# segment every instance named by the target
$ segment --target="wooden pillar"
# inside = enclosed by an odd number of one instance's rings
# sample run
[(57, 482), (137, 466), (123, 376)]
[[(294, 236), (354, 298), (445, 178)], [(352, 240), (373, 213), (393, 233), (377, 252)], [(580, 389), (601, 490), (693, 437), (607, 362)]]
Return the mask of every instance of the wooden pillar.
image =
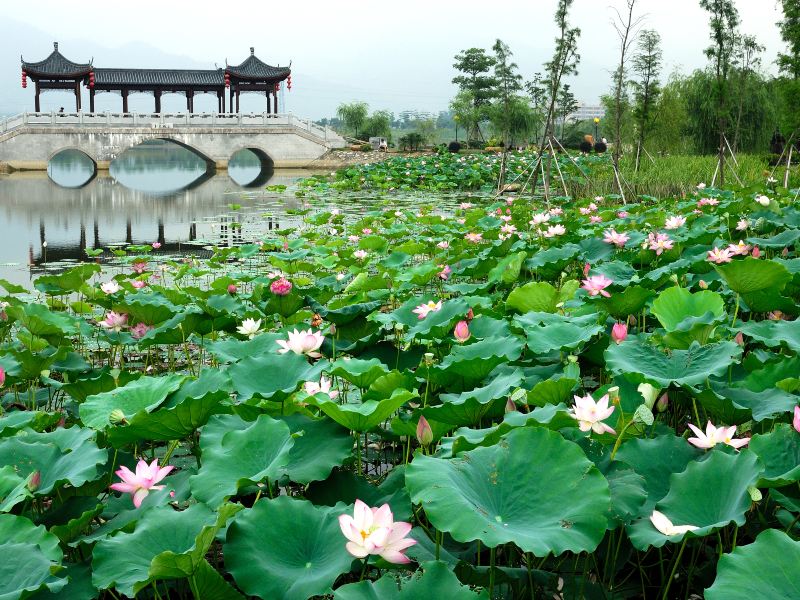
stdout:
[(75, 94), (76, 106), (76, 110), (78, 113), (81, 109), (81, 98), (80, 81), (76, 79), (74, 88)]
[(35, 80), (35, 112), (41, 112), (40, 101), (40, 89), (39, 82)]
[(220, 105), (221, 107), (220, 112), (225, 114), (226, 110), (226, 103), (225, 94), (224, 90), (220, 92)]
[(93, 248), (97, 249), (100, 245), (99, 230), (99, 224), (96, 218), (93, 223), (93, 235), (94, 241)]
[(154, 90), (155, 113), (160, 114), (161, 112), (161, 101), (162, 91), (160, 90)]
[(267, 105), (267, 113), (269, 114), (272, 112), (271, 103), (270, 93), (268, 92), (266, 93)]
[(232, 86), (229, 89), (229, 111), (227, 112), (234, 112), (234, 90)]
[(128, 89), (124, 87), (121, 91), (122, 99), (123, 100), (122, 109), (123, 113), (128, 113)]
[(240, 91), (237, 85), (236, 96), (236, 108), (235, 112), (238, 113), (240, 112)]
[(126, 242), (127, 244), (131, 244), (133, 243), (132, 232), (132, 223), (130, 217), (129, 217), (126, 222)]
[(164, 223), (162, 219), (159, 219), (158, 224), (158, 229), (157, 240), (160, 244), (164, 245), (165, 244), (165, 240)]
[(95, 92), (94, 88), (90, 88), (89, 93), (90, 99), (90, 112), (93, 113), (95, 112)]
[(194, 91), (192, 90), (187, 90), (186, 94), (187, 100), (187, 111), (190, 113), (194, 112), (193, 111), (193, 103)]
[(278, 96), (277, 91), (273, 91), (274, 103), (274, 112), (277, 116), (278, 112)]

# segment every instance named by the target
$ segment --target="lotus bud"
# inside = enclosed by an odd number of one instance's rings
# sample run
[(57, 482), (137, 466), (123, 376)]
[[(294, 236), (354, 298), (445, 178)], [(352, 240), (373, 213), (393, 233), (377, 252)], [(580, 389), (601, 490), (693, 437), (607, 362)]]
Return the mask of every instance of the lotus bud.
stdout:
[(708, 285), (703, 279), (699, 280), (698, 285), (702, 290), (706, 290), (708, 289)]
[(469, 308), (466, 314), (466, 319), (468, 323), (472, 321), (474, 317), (473, 309), (471, 308)]
[(657, 394), (658, 396), (659, 389), (648, 383), (642, 383), (637, 387), (637, 391), (642, 395), (645, 405), (651, 410), (656, 402)]
[(331, 323), (329, 328), (329, 332), (331, 336), (335, 336), (337, 331), (336, 327), (334, 323)]
[(611, 335), (612, 340), (618, 344), (619, 344), (627, 338), (628, 330), (627, 325), (623, 323), (615, 323), (612, 328)]
[(416, 436), (420, 444), (426, 447), (432, 443), (434, 437), (432, 429), (428, 421), (424, 416), (420, 416), (416, 430)]
[(659, 398), (656, 404), (656, 408), (659, 413), (665, 412), (668, 408), (669, 400), (667, 392), (664, 392)]
[(505, 413), (516, 412), (518, 409), (516, 404), (514, 401), (511, 396), (509, 396), (506, 403), (505, 408)]
[(678, 275), (674, 273), (672, 274), (671, 274), (669, 278), (674, 284), (678, 285), (679, 282)]
[(109, 420), (112, 424), (116, 425), (121, 424), (126, 424), (126, 418), (124, 412), (120, 409), (114, 409), (109, 416)]
[(229, 284), (227, 287), (227, 292), (231, 295), (235, 295), (237, 292), (237, 286), (234, 284)]
[(786, 258), (787, 257), (789, 253), (788, 248), (784, 248), (782, 251), (782, 257)]
[(467, 341), (471, 336), (468, 325), (467, 321), (463, 320), (457, 323), (454, 330), (454, 336), (457, 342), (463, 343)]
[(433, 365), (434, 359), (434, 354), (429, 352), (424, 354), (424, 361), (427, 367)]
[(743, 347), (744, 345), (744, 341), (743, 334), (740, 330), (740, 332), (738, 332), (734, 338), (735, 343)]
[(39, 487), (41, 483), (41, 473), (38, 469), (32, 473), (32, 474), (28, 482), (27, 486), (30, 491), (36, 491)]
[(627, 322), (629, 326), (629, 327), (633, 327), (637, 325), (637, 320), (635, 315), (629, 315)]
[(288, 295), (291, 291), (293, 286), (286, 278), (281, 277), (271, 283), (270, 288), (272, 293), (278, 296), (284, 296)]
[(586, 262), (583, 268), (583, 275), (584, 277), (588, 277), (589, 272), (591, 268), (591, 267), (590, 263)]
[(619, 391), (619, 386), (614, 386), (609, 388), (607, 393), (609, 397), (609, 401), (613, 404), (618, 406), (620, 398)]
[(6, 377), (3, 367), (0, 367), (0, 387), (3, 387)]
[(761, 252), (758, 246), (754, 246), (751, 252), (751, 256), (755, 258), (760, 258), (761, 254)]
[(793, 422), (793, 426), (798, 433), (800, 433), (800, 406), (795, 406), (794, 411)]

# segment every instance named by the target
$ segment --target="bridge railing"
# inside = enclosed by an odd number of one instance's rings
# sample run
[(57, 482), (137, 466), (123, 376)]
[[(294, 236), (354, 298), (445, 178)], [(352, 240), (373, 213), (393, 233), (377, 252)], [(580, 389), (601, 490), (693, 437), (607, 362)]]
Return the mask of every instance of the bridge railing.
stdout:
[(0, 120), (0, 133), (25, 126), (108, 127), (142, 127), (163, 128), (186, 127), (259, 127), (282, 126), (297, 127), (325, 140), (334, 139), (338, 136), (331, 128), (319, 126), (308, 119), (302, 119), (290, 113), (283, 114), (261, 113), (128, 113), (106, 112), (98, 113), (76, 112), (35, 112), (22, 114)]

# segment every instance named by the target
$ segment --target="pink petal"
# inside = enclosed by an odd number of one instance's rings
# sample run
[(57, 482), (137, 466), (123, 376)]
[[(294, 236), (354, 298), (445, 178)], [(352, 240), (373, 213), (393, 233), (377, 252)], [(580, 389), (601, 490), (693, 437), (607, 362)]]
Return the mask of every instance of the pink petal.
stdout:
[(364, 547), (359, 545), (352, 542), (346, 542), (346, 550), (353, 556), (357, 558), (362, 558), (367, 557), (369, 553)]
[(139, 508), (142, 502), (149, 494), (149, 490), (144, 488), (139, 488), (133, 496), (133, 503), (136, 508)]

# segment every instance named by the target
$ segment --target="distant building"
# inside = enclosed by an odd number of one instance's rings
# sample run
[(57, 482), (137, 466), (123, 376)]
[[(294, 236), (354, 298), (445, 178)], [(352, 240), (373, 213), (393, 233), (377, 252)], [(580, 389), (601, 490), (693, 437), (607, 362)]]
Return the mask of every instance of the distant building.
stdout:
[(581, 103), (576, 110), (567, 116), (567, 120), (574, 122), (585, 120), (592, 120), (596, 118), (604, 119), (605, 115), (605, 110), (603, 106), (599, 105), (592, 105)]

